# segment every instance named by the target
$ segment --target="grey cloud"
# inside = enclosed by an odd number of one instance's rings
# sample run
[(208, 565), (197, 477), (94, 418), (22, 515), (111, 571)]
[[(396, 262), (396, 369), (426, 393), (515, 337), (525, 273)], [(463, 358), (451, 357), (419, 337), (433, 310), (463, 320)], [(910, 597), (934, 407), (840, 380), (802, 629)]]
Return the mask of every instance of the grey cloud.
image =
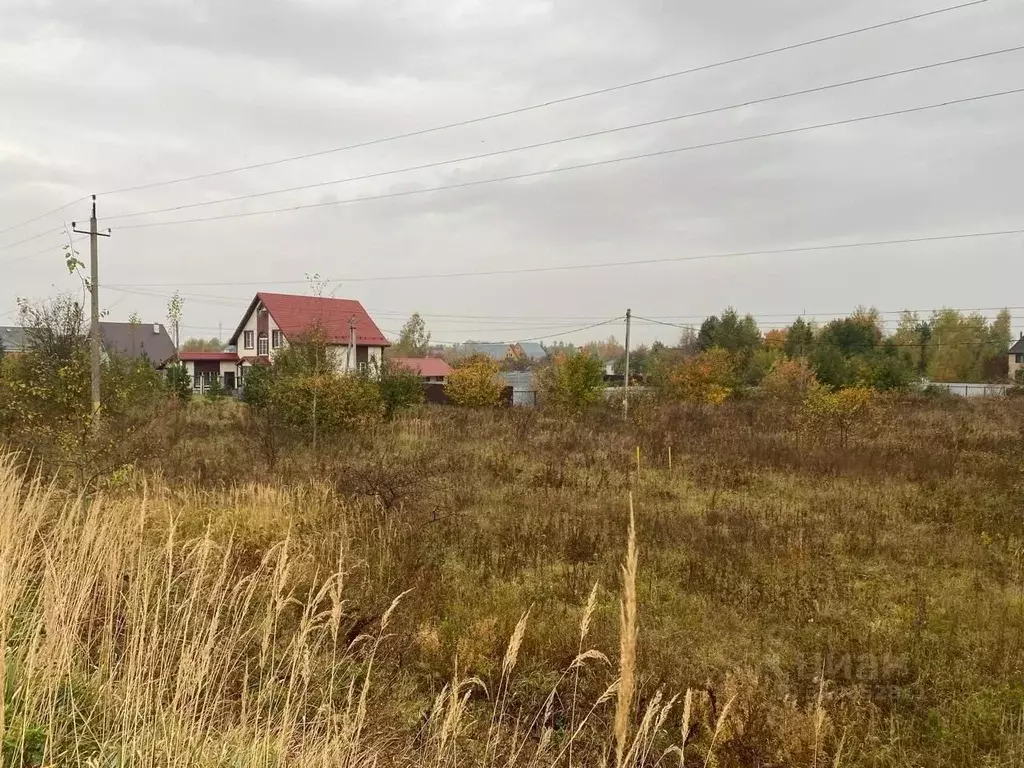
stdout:
[[(360, 3), (272, 0), (179, 3), (50, 1), (14, 4), (0, 30), (0, 228), (83, 194), (348, 144), (695, 65), (933, 8), (933, 2), (830, 4), (811, 0), (690, 2), (579, 0), (501, 4), (461, 0)], [(305, 271), (350, 277), (581, 263), (1022, 226), (1015, 202), (1024, 164), (1018, 141), (1024, 126), (1024, 96), (726, 147), (460, 190), (189, 226), (118, 231), (103, 247), (105, 283), (224, 281), (300, 281)], [(342, 290), (379, 309), (486, 315), (590, 316), (621, 312), (626, 301), (647, 315), (711, 313), (730, 303), (753, 313), (837, 309), (857, 304), (990, 306), (1015, 302), (1005, 289), (1023, 277), (1018, 242), (977, 241), (955, 245), (710, 262), (496, 278), (344, 284)], [(107, 215), (392, 169), (690, 111), (1020, 43), (1024, 7), (994, 0), (983, 6), (816, 47), (455, 130), (253, 172), (100, 199)], [(456, 183), (775, 130), (1024, 85), (1018, 55), (524, 153), (184, 213), (188, 216), (273, 208)], [(0, 313), (13, 307), (13, 297), (76, 287), (57, 271), (59, 255), (47, 254), (4, 269)], [(190, 326), (233, 325), (236, 309), (196, 297), (187, 302)], [(103, 300), (115, 313), (163, 316), (165, 299), (108, 292)], [(254, 285), (188, 289), (246, 301)], [(437, 337), (450, 336), (459, 325), (438, 323)], [(0, 262), (35, 249), (0, 250)], [(963, 273), (965, 253), (975, 267)]]

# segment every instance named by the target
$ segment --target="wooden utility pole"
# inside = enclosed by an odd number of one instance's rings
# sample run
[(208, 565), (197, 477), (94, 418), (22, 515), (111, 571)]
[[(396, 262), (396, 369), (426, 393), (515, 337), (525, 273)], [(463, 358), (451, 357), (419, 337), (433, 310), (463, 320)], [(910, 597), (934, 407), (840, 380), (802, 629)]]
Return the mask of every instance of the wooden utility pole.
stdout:
[(630, 338), (631, 316), (631, 309), (627, 309), (626, 315), (625, 348), (625, 366), (624, 389), (624, 416), (628, 421), (629, 409), (629, 394), (630, 372)]
[(96, 207), (96, 196), (92, 194), (92, 204), (89, 231), (82, 231), (75, 229), (76, 222), (72, 222), (73, 232), (90, 235), (90, 269), (89, 288), (91, 296), (90, 323), (91, 392), (92, 422), (94, 430), (98, 425), (101, 406), (100, 364), (101, 352), (99, 294), (98, 255), (98, 237), (110, 237), (110, 229), (105, 234), (98, 231)]
[(356, 318), (354, 315), (350, 317), (349, 326), (349, 351), (346, 368), (346, 373), (351, 372), (352, 367), (358, 367), (355, 360), (356, 354), (356, 337), (355, 333), (356, 323)]

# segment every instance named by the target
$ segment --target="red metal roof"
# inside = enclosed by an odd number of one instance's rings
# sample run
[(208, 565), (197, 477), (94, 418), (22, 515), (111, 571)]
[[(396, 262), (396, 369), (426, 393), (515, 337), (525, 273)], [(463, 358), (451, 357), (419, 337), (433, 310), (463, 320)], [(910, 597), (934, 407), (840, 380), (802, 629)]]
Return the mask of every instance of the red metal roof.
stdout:
[(355, 318), (355, 344), (366, 346), (390, 346), (389, 342), (359, 302), (355, 300), (261, 292), (256, 294), (238, 329), (230, 341), (235, 344), (243, 326), (258, 302), (262, 302), (286, 339), (294, 339), (316, 328), (322, 328), (326, 335), (327, 342), (333, 344), (348, 344), (350, 335), (349, 324), (351, 318)]
[(232, 361), (236, 362), (240, 359), (237, 354), (233, 352), (182, 352), (178, 354), (178, 359), (182, 361)]
[(451, 366), (444, 360), (440, 358), (391, 358), (389, 361), (393, 366), (405, 368), (413, 371), (417, 373), (422, 377), (446, 377), (451, 374), (452, 370)]

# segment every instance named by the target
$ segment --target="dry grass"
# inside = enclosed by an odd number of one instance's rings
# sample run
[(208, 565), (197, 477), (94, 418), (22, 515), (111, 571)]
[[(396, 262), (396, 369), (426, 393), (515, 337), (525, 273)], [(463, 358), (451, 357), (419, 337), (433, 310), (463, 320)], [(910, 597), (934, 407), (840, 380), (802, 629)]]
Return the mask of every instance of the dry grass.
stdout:
[[(409, 595), (396, 596), (373, 626), (353, 636), (345, 624), (350, 614), (345, 588), (350, 565), (343, 541), (332, 573), (312, 573), (299, 543), (289, 536), (268, 546), (260, 563), (246, 568), (231, 535), (219, 542), (208, 528), (200, 537), (182, 537), (178, 510), (145, 494), (120, 499), (67, 497), (39, 483), (26, 483), (9, 456), (0, 458), (0, 610), (6, 618), (0, 632), (0, 678), (8, 691), (0, 727), (5, 765), (264, 766), (478, 765), (483, 766), (552, 766), (564, 762), (571, 748), (588, 765), (600, 746), (582, 740), (593, 720), (603, 717), (614, 690), (631, 691), (632, 657), (623, 656), (623, 684), (612, 682), (596, 702), (572, 701), (584, 713), (571, 732), (555, 736), (551, 720), (554, 701), (565, 694), (566, 680), (606, 657), (595, 649), (581, 649), (595, 606), (595, 589), (584, 611), (580, 629), (581, 652), (561, 674), (540, 709), (533, 715), (509, 708), (516, 666), (528, 625), (528, 614), (522, 615), (509, 640), (486, 728), (481, 728), (475, 694), (487, 694), (483, 680), (454, 673), (416, 730), (394, 727), (392, 717), (403, 703), (386, 690), (377, 693), (378, 660), (392, 642), (389, 625)], [(630, 694), (615, 719), (620, 766), (647, 764), (654, 736), (649, 720), (656, 712), (660, 729), (671, 708), (654, 705), (631, 741), (625, 736)], [(635, 637), (636, 544), (631, 523), (623, 599), (625, 626)], [(633, 654), (636, 646), (628, 636), (623, 642), (624, 654)]]
[(271, 466), (232, 405), (189, 409), (143, 459), (88, 486), (28, 482), (20, 458), (0, 461), (0, 628), (4, 765), (721, 766), (1023, 766), (1024, 751), (1024, 521), (1019, 514), (1024, 405), (1012, 401), (935, 403), (921, 400), (888, 403), (879, 420), (852, 431), (848, 443), (805, 433), (792, 413), (749, 401), (714, 409), (672, 409), (638, 404), (632, 425), (599, 413), (564, 422), (533, 412), (474, 413), (428, 409), (368, 434), (318, 446), (281, 445)]

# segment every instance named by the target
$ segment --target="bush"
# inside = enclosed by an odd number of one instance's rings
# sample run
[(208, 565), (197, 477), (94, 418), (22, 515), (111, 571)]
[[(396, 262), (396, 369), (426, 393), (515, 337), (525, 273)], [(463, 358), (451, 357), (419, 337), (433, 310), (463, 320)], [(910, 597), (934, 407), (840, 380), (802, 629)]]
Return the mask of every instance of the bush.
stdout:
[(175, 362), (167, 367), (165, 377), (167, 389), (174, 396), (183, 402), (187, 402), (191, 399), (193, 392), (191, 376), (189, 375), (186, 367), (183, 363)]
[(677, 364), (668, 371), (664, 394), (673, 399), (688, 402), (719, 404), (725, 401), (733, 393), (735, 386), (731, 356), (725, 349), (713, 348)]
[(221, 399), (226, 395), (226, 391), (224, 388), (219, 376), (212, 378), (207, 389), (206, 396), (208, 399), (215, 402)]
[(599, 358), (584, 351), (573, 354), (559, 354), (551, 364), (542, 369), (538, 375), (538, 389), (542, 394), (544, 403), (564, 412), (579, 413), (589, 405), (600, 400), (603, 386), (603, 366)]
[(268, 405), (281, 425), (300, 435), (315, 439), (370, 426), (382, 418), (385, 408), (380, 391), (374, 381), (362, 376), (323, 373), (292, 376), (278, 376), (273, 379), (270, 387)]
[(257, 410), (268, 407), (270, 403), (270, 394), (273, 381), (275, 377), (274, 370), (268, 366), (262, 365), (256, 365), (246, 370), (242, 388), (242, 401)]
[(481, 355), (471, 357), (461, 362), (449, 376), (445, 391), (449, 399), (455, 405), (470, 407), (491, 407), (497, 405), (500, 399), (503, 387), (498, 377), (500, 370), (499, 364), (489, 357)]
[(385, 360), (380, 370), (378, 385), (385, 409), (385, 414), (388, 418), (393, 415), (395, 411), (414, 407), (423, 403), (425, 398), (423, 384), (418, 374), (403, 367), (394, 365)]
[(806, 398), (810, 391), (821, 386), (807, 359), (803, 358), (792, 359), (784, 357), (775, 361), (762, 383), (763, 389), (767, 395), (781, 401), (792, 403), (800, 403)]
[(848, 446), (849, 439), (854, 430), (871, 423), (877, 408), (877, 394), (871, 389), (864, 387), (853, 387), (841, 389), (833, 392), (821, 387), (810, 389), (804, 401), (803, 411), (806, 425), (812, 432), (822, 437), (835, 436), (842, 447)]

